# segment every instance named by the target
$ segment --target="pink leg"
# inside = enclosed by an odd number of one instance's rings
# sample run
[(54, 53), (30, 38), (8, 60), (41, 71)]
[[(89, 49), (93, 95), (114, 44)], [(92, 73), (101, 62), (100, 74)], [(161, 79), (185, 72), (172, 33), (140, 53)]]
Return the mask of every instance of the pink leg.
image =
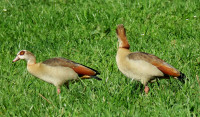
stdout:
[(147, 95), (149, 91), (149, 87), (147, 86), (146, 85), (144, 90)]
[(58, 87), (57, 92), (59, 95), (61, 91)]

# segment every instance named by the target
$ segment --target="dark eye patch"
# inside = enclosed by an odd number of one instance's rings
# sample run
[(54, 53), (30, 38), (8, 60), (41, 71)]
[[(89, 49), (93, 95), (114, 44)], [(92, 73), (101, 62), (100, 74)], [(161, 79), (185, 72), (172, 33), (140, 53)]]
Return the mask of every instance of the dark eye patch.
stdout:
[(24, 55), (25, 53), (25, 51), (22, 51), (18, 54), (20, 55)]

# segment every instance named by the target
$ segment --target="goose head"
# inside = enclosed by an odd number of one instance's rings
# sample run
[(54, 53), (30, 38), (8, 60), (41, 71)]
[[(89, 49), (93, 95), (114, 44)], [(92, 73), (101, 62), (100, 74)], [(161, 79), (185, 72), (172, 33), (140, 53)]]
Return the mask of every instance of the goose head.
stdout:
[(14, 62), (15, 62), (22, 59), (26, 60), (29, 64), (34, 63), (36, 62), (35, 57), (32, 53), (26, 50), (23, 50), (19, 51), (17, 55), (13, 61)]

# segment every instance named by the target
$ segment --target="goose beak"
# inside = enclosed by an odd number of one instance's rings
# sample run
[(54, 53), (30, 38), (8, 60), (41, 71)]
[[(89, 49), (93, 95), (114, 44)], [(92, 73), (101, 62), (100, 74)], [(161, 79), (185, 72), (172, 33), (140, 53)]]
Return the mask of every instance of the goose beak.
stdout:
[(17, 56), (16, 57), (13, 61), (14, 62), (18, 61), (19, 60), (21, 59)]

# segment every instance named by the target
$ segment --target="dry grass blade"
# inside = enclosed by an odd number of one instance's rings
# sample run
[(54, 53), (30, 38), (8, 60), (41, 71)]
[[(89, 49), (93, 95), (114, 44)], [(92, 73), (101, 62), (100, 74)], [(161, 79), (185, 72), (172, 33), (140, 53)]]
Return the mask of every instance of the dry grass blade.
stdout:
[(198, 75), (196, 75), (197, 81), (200, 87), (200, 81)]
[(39, 96), (40, 96), (50, 104), (52, 104), (53, 106), (54, 107), (55, 107), (51, 102), (41, 94), (39, 92)]

